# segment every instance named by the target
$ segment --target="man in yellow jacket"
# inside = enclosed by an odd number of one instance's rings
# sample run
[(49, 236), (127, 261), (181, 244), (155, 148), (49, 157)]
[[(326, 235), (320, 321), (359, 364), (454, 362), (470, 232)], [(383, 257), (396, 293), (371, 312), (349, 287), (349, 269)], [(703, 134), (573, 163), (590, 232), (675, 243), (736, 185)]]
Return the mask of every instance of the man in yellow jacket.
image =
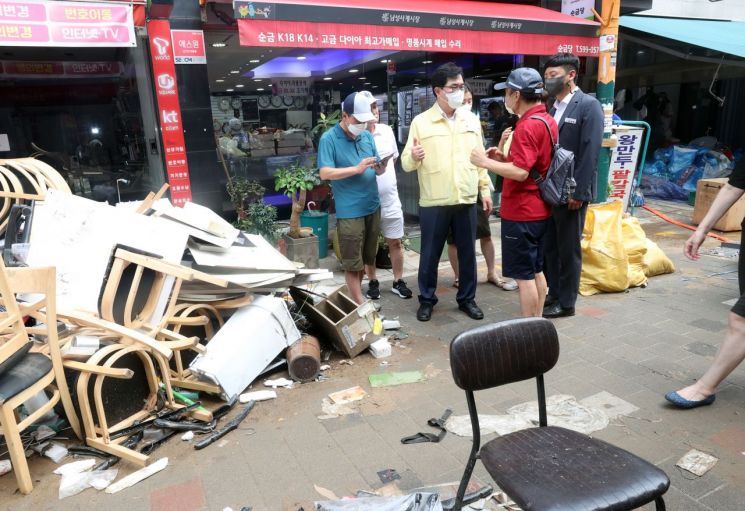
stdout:
[(483, 319), (483, 313), (475, 302), (476, 278), (475, 248), (476, 224), (476, 199), (481, 190), (484, 210), (491, 212), (492, 204), (487, 172), (470, 163), (470, 153), (474, 148), (484, 149), (482, 131), (478, 118), (468, 110), (462, 108), (465, 86), (462, 69), (454, 63), (447, 63), (437, 68), (431, 77), (431, 85), (437, 99), (432, 108), (416, 116), (410, 127), (408, 140), (401, 157), (402, 167), (407, 172), (417, 171), (420, 190), (419, 213), (422, 246), (418, 276), (419, 297), (418, 321), (428, 321), (438, 300), (436, 294), (438, 266), (448, 232), (451, 227), (458, 253), (459, 273), (459, 285), (456, 298), (459, 308), (473, 319)]

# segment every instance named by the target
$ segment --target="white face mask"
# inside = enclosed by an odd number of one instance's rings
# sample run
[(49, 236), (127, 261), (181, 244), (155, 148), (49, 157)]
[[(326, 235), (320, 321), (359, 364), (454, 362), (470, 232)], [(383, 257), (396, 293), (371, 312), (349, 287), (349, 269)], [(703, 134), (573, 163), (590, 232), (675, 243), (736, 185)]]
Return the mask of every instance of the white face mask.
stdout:
[(452, 92), (446, 93), (447, 102), (449, 107), (455, 109), (460, 108), (463, 104), (464, 94), (465, 94), (464, 90), (457, 90)]
[(511, 115), (515, 115), (515, 111), (508, 105), (507, 101), (507, 97), (505, 97), (504, 105), (507, 112)]
[(348, 128), (351, 134), (356, 138), (360, 136), (366, 129), (367, 125), (366, 123), (360, 123), (358, 124), (350, 124), (349, 123)]

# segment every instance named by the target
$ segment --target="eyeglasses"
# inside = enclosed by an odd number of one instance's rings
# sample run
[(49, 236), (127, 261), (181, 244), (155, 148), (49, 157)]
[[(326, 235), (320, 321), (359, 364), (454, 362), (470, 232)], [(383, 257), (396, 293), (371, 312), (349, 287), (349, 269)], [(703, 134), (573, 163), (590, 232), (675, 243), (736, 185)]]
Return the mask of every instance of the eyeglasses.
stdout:
[(450, 92), (452, 92), (458, 90), (465, 90), (466, 85), (464, 84), (461, 84), (457, 85), (447, 85), (442, 88), (446, 90)]

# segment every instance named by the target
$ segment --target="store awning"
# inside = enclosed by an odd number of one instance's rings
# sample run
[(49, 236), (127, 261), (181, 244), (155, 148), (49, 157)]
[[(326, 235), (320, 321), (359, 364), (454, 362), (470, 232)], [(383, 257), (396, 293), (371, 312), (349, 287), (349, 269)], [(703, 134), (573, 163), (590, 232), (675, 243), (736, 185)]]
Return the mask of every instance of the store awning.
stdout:
[(745, 58), (745, 22), (734, 22), (650, 17), (646, 16), (621, 16), (620, 21), (621, 27), (649, 33), (649, 34), (670, 39), (736, 56)]
[(234, 8), (242, 46), (310, 48), (369, 49), (377, 50), (547, 55), (562, 51), (572, 52), (580, 56), (598, 56), (598, 23), (531, 6), (470, 1), (414, 0), (284, 0), (259, 2), (244, 0), (234, 0)]

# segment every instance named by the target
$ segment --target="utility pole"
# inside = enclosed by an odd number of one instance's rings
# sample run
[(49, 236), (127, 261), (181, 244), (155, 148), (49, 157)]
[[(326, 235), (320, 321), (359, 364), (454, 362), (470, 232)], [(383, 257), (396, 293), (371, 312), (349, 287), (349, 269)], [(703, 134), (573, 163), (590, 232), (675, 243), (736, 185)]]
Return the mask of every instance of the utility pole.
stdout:
[(620, 11), (621, 0), (602, 0), (602, 15), (593, 9), (594, 16), (601, 22), (599, 45), (599, 53), (597, 97), (603, 107), (604, 117), (604, 126), (603, 143), (598, 161), (598, 174), (596, 196), (596, 202), (601, 203), (607, 201), (608, 191), (610, 156), (611, 148), (614, 144), (611, 138), (612, 132), (612, 120), (614, 99)]

